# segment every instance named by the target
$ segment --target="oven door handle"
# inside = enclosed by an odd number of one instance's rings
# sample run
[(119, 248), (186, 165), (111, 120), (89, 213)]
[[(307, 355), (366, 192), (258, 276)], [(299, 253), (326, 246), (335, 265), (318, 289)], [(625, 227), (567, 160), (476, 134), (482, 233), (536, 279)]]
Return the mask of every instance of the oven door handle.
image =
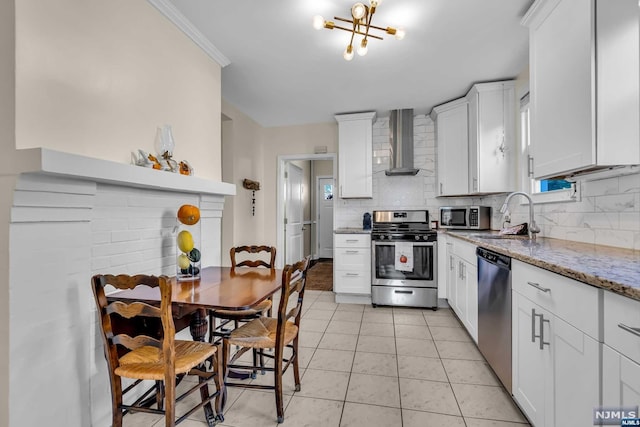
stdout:
[[(400, 242), (412, 243), (414, 247), (415, 246), (419, 246), (424, 247), (432, 246), (432, 247), (437, 245), (437, 242), (414, 241), (409, 240), (407, 241), (402, 241)], [(373, 241), (374, 245), (377, 246), (385, 245), (387, 246), (392, 245), (396, 242), (394, 241)]]

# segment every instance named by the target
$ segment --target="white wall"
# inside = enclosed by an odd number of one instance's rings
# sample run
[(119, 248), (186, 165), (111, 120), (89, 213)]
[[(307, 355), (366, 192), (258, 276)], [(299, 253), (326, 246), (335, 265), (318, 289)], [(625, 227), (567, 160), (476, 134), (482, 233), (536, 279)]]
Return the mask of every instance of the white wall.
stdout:
[(154, 141), (157, 126), (171, 123), (176, 144), (173, 156), (178, 160), (188, 159), (198, 176), (215, 180), (221, 180), (220, 150), (221, 70), (219, 66), (145, 0), (117, 0), (103, 1), (63, 0), (53, 1), (21, 0), (16, 2), (16, 81), (17, 93), (16, 120), (17, 148), (43, 147), (125, 163), (130, 163), (130, 152), (140, 148), (148, 152), (155, 152)]

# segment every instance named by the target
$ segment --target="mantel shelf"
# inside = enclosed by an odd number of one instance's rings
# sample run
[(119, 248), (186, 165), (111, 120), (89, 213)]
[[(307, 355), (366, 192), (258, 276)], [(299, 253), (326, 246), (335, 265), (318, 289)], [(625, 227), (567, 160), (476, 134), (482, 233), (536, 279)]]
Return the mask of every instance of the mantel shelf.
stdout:
[(39, 173), (72, 178), (88, 181), (95, 181), (131, 187), (156, 189), (189, 193), (223, 195), (236, 195), (236, 185), (223, 182), (218, 182), (194, 176), (188, 176), (131, 165), (43, 148), (17, 150), (14, 162), (6, 168), (4, 172), (15, 173)]

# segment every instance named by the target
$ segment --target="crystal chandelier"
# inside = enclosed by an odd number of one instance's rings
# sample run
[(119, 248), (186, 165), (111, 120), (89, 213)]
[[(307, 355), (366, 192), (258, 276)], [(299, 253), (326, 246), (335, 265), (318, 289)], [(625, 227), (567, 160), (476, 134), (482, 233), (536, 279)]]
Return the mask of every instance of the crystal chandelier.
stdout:
[(354, 39), (356, 34), (363, 36), (356, 50), (360, 56), (366, 55), (368, 48), (368, 39), (370, 38), (382, 40), (382, 37), (370, 33), (371, 30), (383, 31), (387, 34), (395, 36), (396, 39), (401, 40), (405, 37), (405, 31), (400, 28), (387, 27), (385, 28), (377, 26), (371, 24), (372, 18), (376, 11), (382, 0), (369, 0), (369, 7), (360, 2), (355, 3), (351, 9), (351, 13), (352, 19), (346, 19), (335, 16), (334, 20), (352, 24), (352, 28), (349, 28), (337, 25), (332, 21), (326, 21), (322, 16), (316, 15), (313, 20), (313, 27), (319, 30), (323, 28), (332, 30), (337, 29), (343, 30), (351, 33), (350, 41), (343, 54), (344, 59), (348, 61), (352, 60), (354, 55)]

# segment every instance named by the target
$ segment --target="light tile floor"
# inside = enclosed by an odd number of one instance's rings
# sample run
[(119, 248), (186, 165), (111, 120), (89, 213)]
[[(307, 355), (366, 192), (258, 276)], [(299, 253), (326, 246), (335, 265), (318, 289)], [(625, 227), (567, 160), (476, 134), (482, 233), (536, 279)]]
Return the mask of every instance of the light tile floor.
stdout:
[[(476, 347), (450, 309), (429, 310), (382, 307), (373, 308), (369, 305), (336, 304), (332, 292), (306, 291), (300, 339), (301, 392), (295, 392), (292, 368), (284, 374), (285, 427), (317, 426), (326, 427), (422, 427), (426, 426), (509, 427), (526, 427), (528, 423), (486, 363)], [(274, 391), (229, 388), (224, 422), (219, 427), (277, 427)], [(124, 417), (126, 427), (164, 426), (162, 418), (145, 414), (133, 414)], [(180, 426), (186, 427), (206, 427), (202, 411), (198, 411)], [(268, 373), (252, 381), (263, 384), (272, 383), (272, 374)]]

